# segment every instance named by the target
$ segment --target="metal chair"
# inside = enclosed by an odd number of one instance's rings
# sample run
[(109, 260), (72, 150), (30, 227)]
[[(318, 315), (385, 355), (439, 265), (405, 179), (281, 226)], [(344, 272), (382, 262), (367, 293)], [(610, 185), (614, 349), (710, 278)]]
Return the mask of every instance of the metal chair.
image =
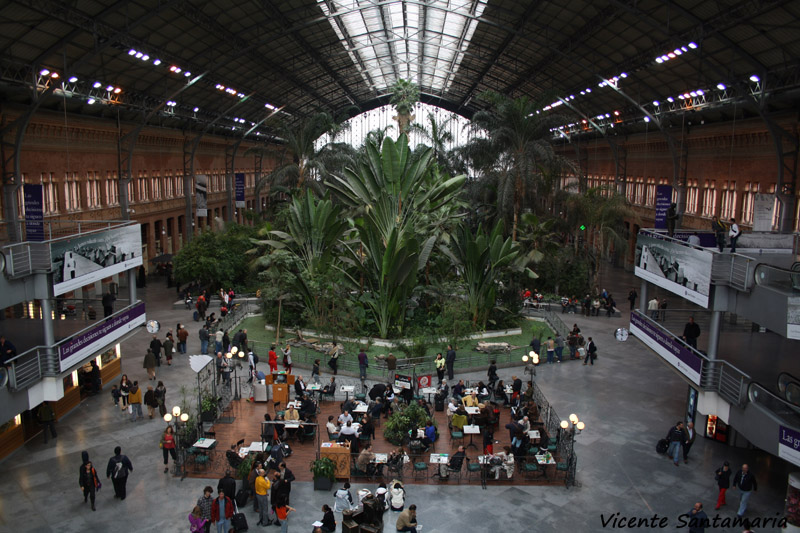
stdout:
[(420, 477), (427, 477), (428, 473), (428, 464), (425, 462), (415, 462), (413, 465), (413, 478), (416, 479)]
[(467, 468), (468, 480), (471, 480), (474, 475), (477, 475), (480, 479), (482, 466), (479, 462), (471, 462), (470, 458), (467, 458)]
[(535, 462), (526, 461), (523, 466), (523, 475), (525, 479), (536, 479), (541, 471), (538, 464)]
[(558, 462), (556, 465), (556, 478), (558, 477), (558, 473), (560, 472), (564, 472), (564, 478), (566, 478), (568, 470), (569, 470), (568, 465), (568, 463), (564, 462)]

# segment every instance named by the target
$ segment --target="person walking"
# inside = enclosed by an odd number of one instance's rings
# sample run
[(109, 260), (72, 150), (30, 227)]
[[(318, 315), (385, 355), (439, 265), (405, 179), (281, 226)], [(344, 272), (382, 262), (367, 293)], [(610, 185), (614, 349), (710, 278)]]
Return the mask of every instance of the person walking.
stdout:
[(114, 450), (114, 456), (110, 458), (107, 467), (107, 478), (111, 478), (113, 484), (116, 497), (123, 501), (126, 497), (126, 486), (129, 473), (133, 471), (133, 467), (129, 458), (121, 453), (121, 447), (117, 446)]
[(630, 303), (630, 311), (633, 311), (635, 307), (635, 303), (638, 297), (638, 294), (635, 288), (632, 288), (629, 292), (628, 296), (627, 298)]
[(719, 510), (721, 506), (726, 505), (726, 497), (725, 499), (726, 492), (730, 486), (730, 480), (732, 472), (728, 461), (725, 461), (722, 466), (715, 471), (715, 477), (719, 490), (716, 506), (714, 510)]
[(155, 391), (151, 385), (148, 385), (143, 400), (146, 407), (147, 407), (149, 418), (153, 420), (154, 416), (155, 410), (159, 405), (155, 395)]
[(160, 446), (162, 448), (164, 467), (164, 473), (168, 473), (168, 459), (171, 455), (174, 465), (177, 461), (176, 448), (177, 443), (173, 427), (168, 425), (161, 437)]
[(275, 351), (275, 345), (272, 345), (268, 353), (268, 364), (270, 369), (270, 373), (276, 373), (278, 368), (277, 359), (277, 355)]
[(218, 498), (213, 501), (211, 512), (211, 521), (216, 524), (217, 529), (217, 533), (229, 533), (230, 525), (230, 521), (234, 513), (234, 507), (231, 498), (226, 495), (224, 490), (220, 489), (218, 493)]
[(327, 364), (333, 372), (334, 376), (336, 376), (338, 372), (338, 359), (340, 355), (338, 345), (333, 347), (330, 353), (330, 357)]
[(154, 392), (154, 395), (157, 402), (159, 411), (159, 414), (162, 418), (166, 413), (166, 388), (161, 380), (159, 381)]
[(743, 464), (741, 468), (734, 477), (733, 482), (733, 487), (738, 488), (741, 494), (739, 507), (736, 515), (741, 518), (746, 511), (748, 502), (752, 492), (757, 491), (757, 482), (754, 475), (749, 471), (749, 467), (747, 464)]
[(737, 241), (741, 233), (739, 227), (734, 218), (731, 218), (730, 221), (729, 233), (730, 241), (730, 249), (731, 253), (736, 253), (736, 247)]
[(206, 355), (208, 353), (209, 337), (210, 339), (209, 328), (207, 325), (203, 325), (198, 332), (198, 336), (200, 341), (201, 349), (201, 354)]
[(366, 379), (366, 375), (368, 366), (368, 358), (364, 348), (362, 346), (358, 354), (358, 359), (360, 378), (362, 382)]
[(654, 296), (648, 303), (647, 309), (650, 314), (650, 318), (654, 320), (658, 320), (658, 313), (659, 303), (658, 298)]
[(715, 235), (716, 239), (717, 246), (721, 254), (724, 251), (726, 227), (718, 218), (717, 216), (714, 216), (711, 224), (711, 228)]
[(557, 332), (555, 340), (555, 356), (559, 363), (562, 362), (563, 352), (565, 345), (564, 339), (559, 332), (558, 334)]
[(128, 399), (132, 409), (131, 412), (131, 422), (135, 422), (138, 419), (143, 419), (142, 406), (142, 392), (138, 385), (138, 381), (134, 381), (134, 382), (130, 389), (130, 393)]
[(155, 356), (152, 351), (153, 350), (148, 349), (146, 354), (144, 357), (143, 366), (146, 370), (148, 375), (148, 380), (156, 380), (156, 370), (155, 372), (156, 364), (156, 360)]
[(690, 512), (685, 515), (687, 519), (686, 521), (689, 527), (689, 533), (705, 533), (705, 528), (709, 521), (707, 514), (703, 510), (703, 506), (701, 502), (696, 502)]
[(120, 397), (122, 400), (121, 410), (125, 410), (128, 405), (130, 386), (131, 387), (130, 381), (128, 379), (127, 374), (123, 374), (121, 379), (119, 388), (120, 392)]
[(697, 348), (697, 338), (700, 336), (701, 332), (699, 325), (695, 322), (693, 317), (689, 317), (689, 321), (685, 325), (682, 337), (681, 338), (690, 346), (696, 350)]
[(84, 497), (84, 503), (86, 503), (90, 498), (92, 511), (96, 511), (95, 504), (96, 494), (96, 490), (101, 486), (95, 469), (90, 461), (84, 464), (79, 481)]
[(685, 438), (682, 444), (684, 464), (688, 464), (688, 455), (691, 448), (695, 440), (696, 434), (693, 422), (689, 422), (684, 430)]
[(583, 365), (585, 366), (588, 362), (593, 366), (595, 360), (597, 356), (597, 348), (595, 343), (593, 342), (592, 337), (588, 337), (588, 342), (586, 354), (585, 359)]
[(37, 411), (37, 417), (39, 422), (43, 427), (44, 443), (48, 444), (48, 429), (53, 439), (57, 438), (57, 433), (55, 429), (56, 418), (55, 413), (49, 401), (44, 401), (39, 407)]
[(222, 329), (219, 329), (215, 334), (215, 352), (220, 353), (223, 351), (223, 339), (225, 334), (224, 333)]
[(188, 330), (181, 324), (178, 324), (177, 334), (178, 340), (178, 349), (179, 353), (183, 354), (187, 354), (187, 341), (189, 334)]
[(266, 476), (266, 472), (264, 469), (260, 469), (256, 478), (255, 479), (255, 497), (259, 510), (259, 520), (257, 525), (267, 526), (272, 525), (273, 521), (272, 514), (272, 510), (269, 499), (269, 491), (271, 487), (271, 483)]
[(149, 348), (153, 353), (156, 359), (157, 366), (160, 366), (161, 362), (162, 344), (155, 334), (154, 334), (150, 343)]
[(674, 235), (676, 224), (679, 217), (677, 210), (677, 204), (672, 202), (666, 212), (666, 219), (668, 234), (669, 237), (673, 237)]
[(678, 421), (669, 431), (665, 439), (670, 443), (667, 452), (667, 456), (671, 457), (675, 466), (679, 466), (679, 456), (682, 444), (684, 441), (685, 437), (683, 428), (684, 426), (682, 421)]
[(275, 511), (278, 521), (280, 521), (281, 533), (288, 533), (289, 521), (289, 514), (297, 510), (291, 507), (285, 502), (281, 502), (281, 504), (276, 507)]
[(456, 358), (456, 353), (451, 344), (448, 344), (447, 348), (446, 357), (445, 363), (447, 368), (448, 380), (452, 382), (454, 378), (454, 365)]
[(212, 506), (214, 502), (213, 493), (213, 488), (210, 486), (206, 486), (202, 497), (198, 498), (197, 505), (201, 510), (201, 517), (205, 520), (203, 533), (210, 533)]
[(320, 359), (315, 359), (312, 368), (311, 375), (311, 379), (314, 383), (319, 384), (320, 382)]
[(171, 366), (171, 362), (173, 358), (174, 351), (175, 351), (173, 338), (171, 333), (167, 333), (166, 339), (162, 344), (168, 366)]

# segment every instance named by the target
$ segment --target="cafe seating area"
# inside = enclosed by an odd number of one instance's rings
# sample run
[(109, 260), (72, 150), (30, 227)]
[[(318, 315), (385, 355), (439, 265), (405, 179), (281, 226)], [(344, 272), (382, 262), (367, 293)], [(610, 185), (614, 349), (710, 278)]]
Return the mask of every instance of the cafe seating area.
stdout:
[[(505, 467), (488, 463), (484, 451), (484, 438), (486, 430), (493, 431), (491, 446), (495, 455), (511, 444), (511, 436), (505, 426), (511, 421), (511, 408), (499, 406), (497, 417), (489, 426), (472, 424), (473, 414), (454, 415), (449, 422), (445, 411), (435, 411), (433, 404), (428, 405), (437, 429), (438, 437), (433, 446), (425, 449), (419, 440), (407, 441), (402, 447), (402, 460), (388, 466), (389, 454), (400, 448), (385, 440), (380, 424), (375, 424), (375, 438), (356, 439), (340, 444), (330, 444), (325, 424), (330, 414), (336, 418), (341, 414), (341, 404), (347, 398), (367, 401), (353, 412), (354, 420), (360, 420), (370, 400), (359, 394), (360, 385), (351, 390), (338, 390), (333, 401), (317, 396), (318, 407), (316, 421), (319, 425), (286, 422), (287, 442), (293, 451), (287, 462), (299, 481), (312, 481), (308, 465), (319, 454), (336, 453), (344, 455), (346, 459), (336, 458), (343, 466), (337, 468), (337, 481), (380, 483), (402, 478), (404, 483), (443, 484), (495, 484), (502, 485), (521, 484), (532, 485), (563, 484), (569, 458), (560, 456), (557, 442), (558, 434), (548, 435), (542, 420), (531, 420), (533, 429), (528, 432), (522, 452), (515, 455), (510, 478)], [(225, 451), (234, 450), (240, 457), (269, 451), (269, 443), (262, 440), (262, 422), (266, 412), (273, 419), (291, 407), (271, 402), (250, 402), (242, 400), (231, 403), (232, 423), (215, 424), (206, 436), (213, 435), (214, 445), (204, 449), (193, 445), (187, 459), (187, 473), (188, 477), (219, 478), (231, 467)], [(368, 472), (359, 470), (356, 466), (359, 450), (367, 441), (371, 442), (377, 465)], [(465, 446), (466, 459), (458, 470), (439, 468), (442, 463), (447, 464), (460, 445)], [(501, 474), (495, 479), (497, 470)]]

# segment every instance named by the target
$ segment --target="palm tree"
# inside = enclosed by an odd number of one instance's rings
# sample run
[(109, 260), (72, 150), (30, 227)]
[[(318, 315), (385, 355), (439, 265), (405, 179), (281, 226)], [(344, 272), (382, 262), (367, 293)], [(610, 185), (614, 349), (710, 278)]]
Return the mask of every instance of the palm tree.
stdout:
[(538, 113), (544, 105), (542, 101), (536, 101), (523, 97), (511, 99), (492, 91), (482, 95), (490, 104), (490, 109), (477, 112), (473, 117), (472, 127), (486, 133), (486, 138), (475, 138), (467, 152), (475, 168), (498, 170), (497, 193), (499, 215), (512, 219), (512, 240), (516, 240), (518, 223), (527, 197), (534, 192), (542, 176), (542, 169), (550, 167), (556, 155), (548, 139), (552, 136), (550, 130), (552, 126), (561, 122), (563, 118), (549, 114), (545, 115)]
[(418, 134), (434, 151), (434, 157), (440, 168), (445, 173), (451, 175), (455, 173), (455, 166), (451, 157), (451, 154), (447, 147), (453, 142), (453, 135), (447, 126), (454, 120), (452, 115), (439, 123), (432, 112), (427, 112), (427, 118), (428, 124), (413, 123), (408, 127), (409, 132)]
[(315, 147), (317, 140), (324, 135), (329, 135), (332, 140), (345, 126), (338, 124), (329, 113), (320, 112), (294, 126), (284, 123), (278, 125), (278, 136), (286, 143), (281, 164), (256, 184), (256, 195), (265, 183), (299, 189), (309, 185), (314, 186), (332, 172), (340, 169), (354, 156), (354, 150), (348, 144), (329, 142), (320, 148)]
[(412, 114), (414, 106), (419, 100), (419, 89), (417, 85), (408, 80), (402, 79), (398, 79), (392, 88), (392, 95), (389, 103), (394, 106), (397, 113), (396, 119), (398, 123), (399, 131), (401, 135), (408, 132), (408, 128), (414, 117)]

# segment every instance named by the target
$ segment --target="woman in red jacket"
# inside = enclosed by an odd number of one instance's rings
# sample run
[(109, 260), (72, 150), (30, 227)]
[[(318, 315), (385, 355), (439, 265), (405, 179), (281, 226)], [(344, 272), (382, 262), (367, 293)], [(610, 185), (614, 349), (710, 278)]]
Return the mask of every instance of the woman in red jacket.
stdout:
[(173, 427), (168, 425), (162, 436), (161, 441), (161, 445), (163, 454), (164, 466), (164, 473), (168, 473), (168, 458), (171, 454), (174, 463), (176, 460), (176, 442)]

